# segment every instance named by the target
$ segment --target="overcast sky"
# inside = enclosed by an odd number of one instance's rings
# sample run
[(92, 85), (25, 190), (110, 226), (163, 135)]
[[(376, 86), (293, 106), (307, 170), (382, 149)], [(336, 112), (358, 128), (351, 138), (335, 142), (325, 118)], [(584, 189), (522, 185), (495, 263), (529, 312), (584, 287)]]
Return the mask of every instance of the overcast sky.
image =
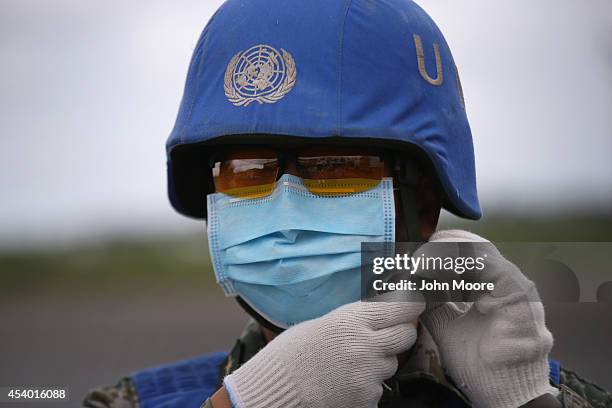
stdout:
[[(0, 121), (3, 133), (0, 138), (0, 241), (9, 242), (88, 236), (117, 231), (178, 231), (201, 227), (197, 223), (174, 214), (166, 199), (164, 142), (173, 125), (191, 52), (203, 27), (221, 1), (215, 0), (161, 1), (3, 0), (0, 5)], [(612, 204), (612, 6), (611, 0), (516, 0), (512, 2), (483, 0), (422, 0), (417, 2), (431, 14), (447, 37), (460, 71), (475, 143), (479, 189), (484, 212), (498, 210), (553, 212), (573, 207), (606, 208)]]

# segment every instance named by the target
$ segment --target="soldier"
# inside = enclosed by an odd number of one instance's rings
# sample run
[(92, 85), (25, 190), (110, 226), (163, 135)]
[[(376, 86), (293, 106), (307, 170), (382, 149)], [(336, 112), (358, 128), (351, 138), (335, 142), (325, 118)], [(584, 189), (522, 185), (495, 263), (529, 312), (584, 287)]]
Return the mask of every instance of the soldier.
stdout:
[[(360, 302), (360, 242), (427, 241), (484, 241), (465, 231), (435, 232), (441, 207), (468, 220), (481, 218), (476, 189), (473, 149), (458, 73), (449, 49), (438, 27), (422, 9), (409, 0), (250, 0), (229, 0), (219, 9), (203, 31), (194, 52), (177, 121), (167, 144), (169, 197), (175, 209), (184, 215), (207, 220), (208, 241), (217, 282), (254, 318), (231, 350), (137, 372), (115, 386), (91, 391), (83, 404), (88, 407), (430, 407), (589, 407), (612, 407), (612, 396), (548, 359), (553, 337), (545, 327), (542, 303), (510, 302), (484, 313), (450, 303), (426, 310), (418, 293), (409, 301)], [(500, 266), (528, 281), (499, 256)], [(474, 347), (487, 351), (485, 358)]]

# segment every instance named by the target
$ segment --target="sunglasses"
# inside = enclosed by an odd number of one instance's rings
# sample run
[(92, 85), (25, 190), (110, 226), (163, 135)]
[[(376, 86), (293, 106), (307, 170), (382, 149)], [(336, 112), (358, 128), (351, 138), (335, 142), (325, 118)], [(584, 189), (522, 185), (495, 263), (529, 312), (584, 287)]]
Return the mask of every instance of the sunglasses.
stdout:
[(377, 186), (383, 178), (385, 162), (381, 155), (361, 155), (357, 154), (341, 155), (331, 155), (302, 153), (298, 151), (275, 151), (262, 157), (257, 152), (253, 153), (253, 157), (243, 154), (238, 158), (230, 158), (211, 161), (212, 171), (215, 191), (236, 197), (245, 198), (258, 198), (268, 196), (274, 191), (279, 175), (289, 173), (299, 177), (304, 181), (304, 186), (313, 194), (321, 196), (341, 196), (354, 194), (369, 190)]

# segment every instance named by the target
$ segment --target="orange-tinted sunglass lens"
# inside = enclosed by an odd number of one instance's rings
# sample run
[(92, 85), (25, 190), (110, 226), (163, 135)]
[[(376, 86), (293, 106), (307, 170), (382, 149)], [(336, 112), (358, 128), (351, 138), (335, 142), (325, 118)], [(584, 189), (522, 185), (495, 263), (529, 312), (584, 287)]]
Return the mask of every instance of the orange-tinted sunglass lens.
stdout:
[(278, 159), (234, 159), (215, 163), (213, 170), (213, 178), (216, 191), (237, 197), (254, 198), (270, 195), (274, 188), (276, 179), (278, 172)]

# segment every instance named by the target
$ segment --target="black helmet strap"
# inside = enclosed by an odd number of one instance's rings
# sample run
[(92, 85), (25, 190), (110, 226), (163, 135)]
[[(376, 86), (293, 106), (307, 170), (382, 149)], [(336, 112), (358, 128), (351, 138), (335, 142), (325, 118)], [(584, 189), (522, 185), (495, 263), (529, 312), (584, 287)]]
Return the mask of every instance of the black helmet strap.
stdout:
[(399, 187), (401, 208), (405, 229), (406, 227), (407, 239), (410, 242), (422, 242), (419, 217), (416, 195), (419, 179), (419, 173), (418, 168), (413, 161), (396, 158), (394, 165), (394, 171)]
[(270, 322), (255, 310), (243, 299), (239, 295), (235, 298), (238, 303), (243, 309), (248, 314), (258, 322), (261, 326), (266, 328), (274, 333), (279, 334), (285, 330), (282, 328), (277, 326)]

